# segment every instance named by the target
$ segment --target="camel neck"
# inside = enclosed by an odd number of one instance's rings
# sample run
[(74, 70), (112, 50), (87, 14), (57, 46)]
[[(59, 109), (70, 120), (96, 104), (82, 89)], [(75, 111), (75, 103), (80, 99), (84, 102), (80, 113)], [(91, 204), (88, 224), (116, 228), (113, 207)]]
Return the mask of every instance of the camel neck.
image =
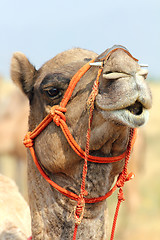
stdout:
[[(33, 239), (38, 240), (42, 239), (46, 240), (51, 239), (72, 239), (73, 235), (75, 222), (74, 215), (74, 209), (77, 203), (63, 195), (53, 188), (41, 177), (32, 160), (29, 157), (28, 165), (29, 173), (28, 171), (29, 183), (29, 196), (32, 220), (32, 233)], [(106, 239), (107, 225), (107, 216), (106, 212), (107, 210), (106, 201), (101, 202), (93, 204), (86, 204), (85, 210), (84, 217), (78, 229), (77, 239)], [(87, 177), (86, 188), (89, 194), (89, 197), (96, 197), (104, 195), (109, 189), (113, 181), (113, 177), (111, 177), (112, 165), (88, 163), (88, 173)], [(60, 185), (74, 192), (78, 193), (79, 188), (81, 180), (81, 171), (76, 170), (74, 176), (67, 178), (67, 175), (63, 174), (56, 174), (49, 177), (53, 178)], [(95, 177), (93, 181), (93, 173)], [(103, 181), (101, 180), (103, 175)]]

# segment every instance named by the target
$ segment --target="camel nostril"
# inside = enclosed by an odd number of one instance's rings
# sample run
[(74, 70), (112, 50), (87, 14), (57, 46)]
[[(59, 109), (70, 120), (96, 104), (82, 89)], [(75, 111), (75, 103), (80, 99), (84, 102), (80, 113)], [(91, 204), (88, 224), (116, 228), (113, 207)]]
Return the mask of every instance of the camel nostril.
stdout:
[(125, 78), (129, 76), (128, 74), (120, 72), (109, 72), (105, 73), (104, 71), (103, 76), (103, 78), (109, 80), (114, 80), (122, 78)]

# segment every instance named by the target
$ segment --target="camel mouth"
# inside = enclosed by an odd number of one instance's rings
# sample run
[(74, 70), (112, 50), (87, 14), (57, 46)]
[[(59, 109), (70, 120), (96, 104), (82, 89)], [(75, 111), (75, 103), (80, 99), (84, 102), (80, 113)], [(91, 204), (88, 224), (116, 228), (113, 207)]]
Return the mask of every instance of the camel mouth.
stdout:
[(110, 110), (109, 111), (102, 109), (100, 109), (102, 115), (106, 120), (109, 119), (112, 121), (114, 121), (117, 123), (128, 126), (134, 128), (140, 127), (141, 126), (145, 124), (148, 120), (149, 116), (149, 112), (147, 108), (145, 108), (145, 106), (137, 100), (132, 104), (122, 109)]
[(137, 115), (138, 116), (142, 114), (143, 112), (143, 108), (144, 108), (142, 104), (138, 101), (135, 102), (135, 103), (127, 107), (126, 106), (126, 110), (130, 111), (130, 113), (134, 114), (132, 115)]
[(137, 103), (131, 105), (128, 107), (127, 108), (113, 111), (111, 111), (111, 115), (120, 123), (124, 125), (126, 125), (130, 127), (135, 128), (139, 127), (143, 125), (148, 121), (149, 115), (149, 111), (145, 108), (144, 108), (142, 104), (138, 102), (135, 102)]

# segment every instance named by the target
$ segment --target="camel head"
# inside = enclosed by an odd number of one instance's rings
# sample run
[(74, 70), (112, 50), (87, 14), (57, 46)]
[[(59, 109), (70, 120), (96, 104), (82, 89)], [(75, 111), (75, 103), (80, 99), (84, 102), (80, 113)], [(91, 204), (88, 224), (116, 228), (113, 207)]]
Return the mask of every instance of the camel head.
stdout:
[[(96, 156), (116, 156), (121, 154), (126, 150), (129, 138), (129, 134), (130, 128), (136, 128), (145, 124), (148, 118), (148, 111), (151, 107), (151, 93), (146, 81), (147, 71), (141, 68), (137, 61), (121, 49), (118, 49), (112, 53), (104, 64), (104, 68), (99, 80), (99, 90), (94, 103), (93, 119), (91, 127), (90, 154)], [(47, 62), (38, 70), (28, 61), (24, 54), (18, 52), (13, 55), (11, 66), (11, 77), (29, 99), (30, 103), (29, 130), (32, 131), (44, 118), (49, 112), (53, 105), (58, 105), (62, 99), (71, 79), (78, 70), (86, 63), (95, 57), (95, 62), (101, 61), (107, 50), (99, 56), (91, 51), (76, 48), (59, 54)], [(52, 122), (45, 129), (35, 140), (35, 150), (39, 161), (49, 176), (60, 184), (73, 191), (78, 193), (80, 185), (81, 173), (83, 160), (77, 155), (73, 151), (66, 140), (60, 128)], [(95, 80), (97, 76), (98, 67), (92, 66), (83, 76), (77, 84), (67, 105), (66, 120), (68, 126), (73, 137), (83, 150), (85, 149), (86, 139), (86, 134), (88, 126), (88, 116), (87, 101), (92, 89)], [(88, 163), (89, 170), (87, 180), (87, 189), (91, 197), (102, 195), (109, 189), (113, 181), (115, 175), (119, 173), (122, 169), (124, 162), (109, 164), (108, 165)], [(36, 170), (32, 170), (33, 166), (30, 159), (29, 167), (30, 175), (34, 178)], [(102, 177), (106, 179), (104, 184)]]
[[(106, 62), (100, 79), (99, 92), (96, 98), (92, 127), (92, 131), (90, 149), (94, 154), (107, 155), (117, 155), (125, 151), (128, 135), (126, 138), (121, 136), (121, 141), (120, 146), (115, 143), (120, 135), (127, 134), (129, 127), (136, 128), (146, 123), (148, 116), (148, 110), (151, 106), (151, 94), (146, 82), (147, 70), (141, 69), (140, 65), (125, 52), (120, 49), (111, 54), (109, 58)], [(64, 94), (73, 75), (88, 61), (93, 58), (99, 61), (106, 51), (98, 56), (92, 52), (80, 49), (73, 49), (58, 55), (46, 63), (37, 71), (22, 53), (15, 53), (12, 59), (11, 75), (13, 80), (22, 90), (28, 97), (30, 101), (30, 112), (29, 127), (31, 131), (39, 124), (48, 112), (51, 106), (59, 104)], [(66, 116), (68, 124), (74, 137), (81, 147), (85, 148), (85, 140), (86, 130), (88, 126), (88, 116), (86, 104), (88, 97), (90, 93), (97, 74), (97, 67), (92, 67), (82, 78), (77, 85), (67, 106), (67, 111)], [(59, 148), (65, 152), (70, 151), (63, 141), (65, 141), (59, 129), (52, 123), (42, 134), (37, 141), (41, 145), (44, 140), (47, 151), (53, 151), (53, 144), (57, 150)], [(52, 164), (50, 160), (49, 167), (54, 168), (57, 163)], [(48, 143), (48, 134), (52, 135), (51, 136)], [(39, 148), (38, 152), (42, 152)]]

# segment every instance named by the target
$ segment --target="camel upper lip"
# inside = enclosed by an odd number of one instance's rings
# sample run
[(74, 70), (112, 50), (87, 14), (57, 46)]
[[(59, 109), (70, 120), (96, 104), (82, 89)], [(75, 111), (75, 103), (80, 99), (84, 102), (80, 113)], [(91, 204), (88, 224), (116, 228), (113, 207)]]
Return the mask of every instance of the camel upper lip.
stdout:
[(134, 127), (138, 127), (143, 125), (143, 124), (147, 122), (149, 114), (148, 112), (148, 108), (141, 102), (137, 99), (128, 105), (123, 106), (115, 108), (116, 109), (106, 109), (101, 106), (97, 105), (97, 109), (101, 109), (100, 110), (102, 114), (105, 119), (112, 119), (119, 122), (120, 123), (127, 125), (134, 128)]
[[(151, 108), (152, 102), (151, 102), (149, 97), (144, 98), (143, 95), (136, 93), (137, 94), (131, 92), (130, 96), (128, 96), (127, 101), (125, 101), (120, 98), (119, 101), (110, 101), (110, 99), (108, 98), (107, 94), (98, 94), (95, 102), (98, 107), (102, 110), (107, 111), (124, 110), (128, 110), (132, 113), (136, 115), (140, 115), (144, 108), (145, 109), (147, 110)], [(107, 100), (109, 99), (109, 101)]]
[(136, 115), (140, 115), (142, 113), (143, 109), (149, 109), (150, 107), (147, 102), (142, 102), (138, 97), (137, 99), (130, 102), (130, 104), (125, 103), (121, 104), (117, 104), (117, 106), (115, 107), (112, 106), (112, 107), (108, 105), (108, 106), (100, 104), (96, 102), (96, 105), (98, 105), (98, 107), (105, 111), (126, 110), (130, 111), (132, 114)]
[(149, 112), (147, 108), (140, 102), (137, 99), (135, 102), (129, 105), (122, 108), (110, 109), (109, 110), (101, 108), (102, 107), (97, 106), (100, 110), (102, 114), (105, 119), (109, 119), (108, 118), (119, 122), (120, 123), (127, 125), (134, 128), (137, 127), (141, 126), (148, 121)]
[(120, 78), (124, 78), (129, 76), (129, 74), (121, 72), (113, 72), (109, 73), (105, 72), (103, 74), (103, 78), (111, 80), (114, 80)]

